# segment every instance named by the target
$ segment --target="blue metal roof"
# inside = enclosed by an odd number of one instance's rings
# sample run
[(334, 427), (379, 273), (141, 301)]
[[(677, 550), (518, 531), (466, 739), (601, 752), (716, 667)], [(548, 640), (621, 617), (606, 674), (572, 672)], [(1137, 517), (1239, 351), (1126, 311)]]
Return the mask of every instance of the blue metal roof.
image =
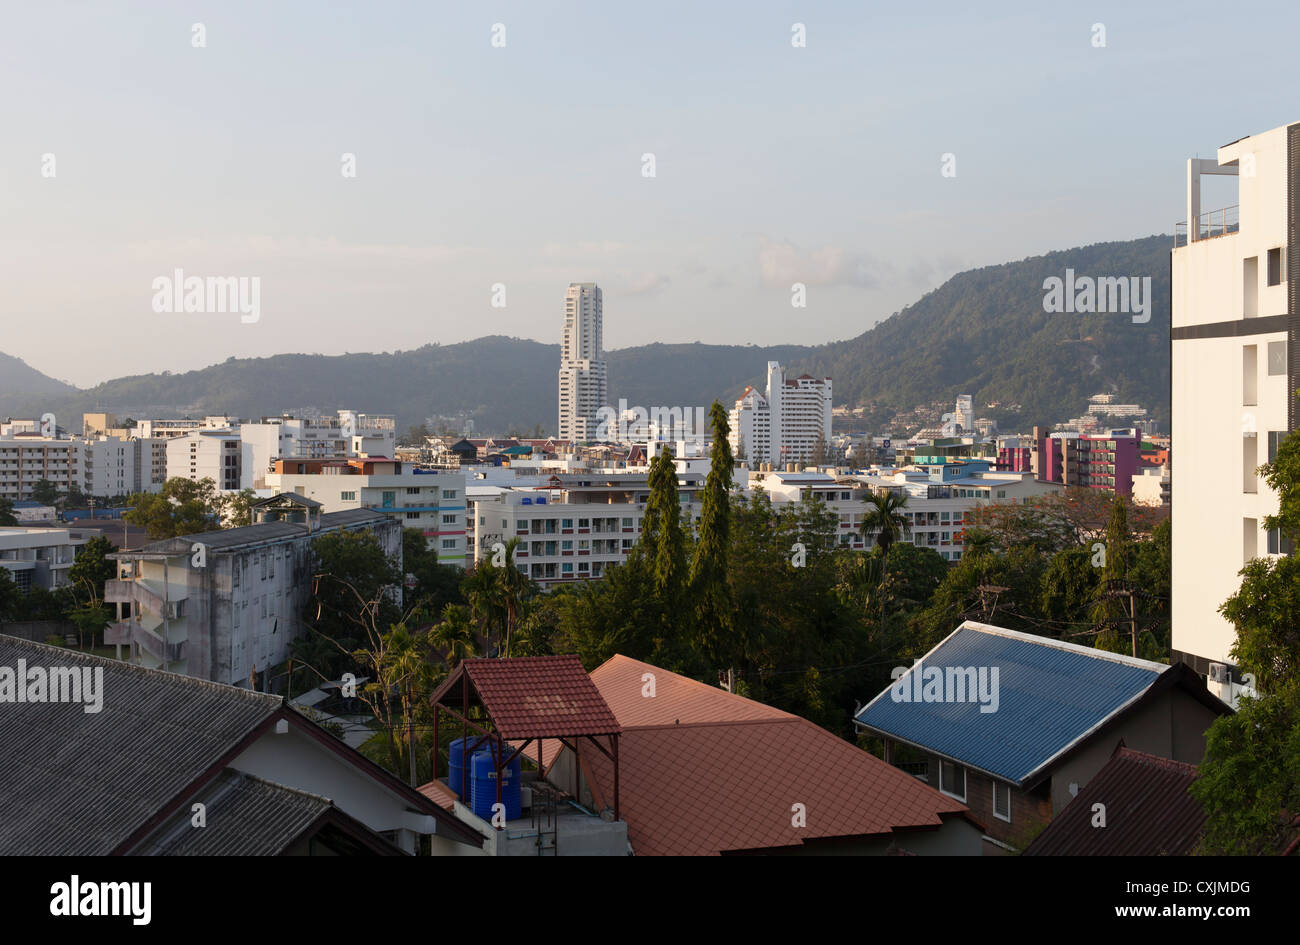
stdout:
[[(1019, 785), (1046, 763), (1145, 692), (1168, 666), (1050, 639), (967, 621), (913, 667), (892, 687), (883, 691), (856, 715), (856, 721), (872, 729)], [(958, 702), (959, 687), (947, 687), (947, 667), (985, 668), (986, 696), (992, 693), (993, 668), (997, 669), (996, 710), (982, 713), (978, 693)], [(944, 670), (944, 701), (930, 701), (936, 690), (924, 691), (925, 669)], [(983, 706), (994, 706), (993, 698), (984, 698)]]

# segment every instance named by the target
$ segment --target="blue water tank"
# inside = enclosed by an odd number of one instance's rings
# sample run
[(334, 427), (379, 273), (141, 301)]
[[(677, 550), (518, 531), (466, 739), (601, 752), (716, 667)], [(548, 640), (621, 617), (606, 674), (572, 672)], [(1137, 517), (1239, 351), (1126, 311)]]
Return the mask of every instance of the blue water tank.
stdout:
[(467, 752), (475, 750), (473, 745), (483, 736), (477, 735), (461, 738), (457, 738), (450, 743), (449, 750), (448, 785), (462, 801), (466, 800), (469, 792), (469, 779), (467, 774), (464, 780), (465, 791), (462, 791), (462, 772), (465, 768), (464, 757)]
[[(492, 806), (497, 803), (495, 762), (491, 751), (480, 751), (473, 754), (470, 761), (471, 781), (471, 807), (475, 815), (490, 822), (492, 817)], [(506, 820), (518, 819), (522, 814), (521, 767), (520, 758), (517, 753), (502, 774), (501, 801), (505, 806)]]

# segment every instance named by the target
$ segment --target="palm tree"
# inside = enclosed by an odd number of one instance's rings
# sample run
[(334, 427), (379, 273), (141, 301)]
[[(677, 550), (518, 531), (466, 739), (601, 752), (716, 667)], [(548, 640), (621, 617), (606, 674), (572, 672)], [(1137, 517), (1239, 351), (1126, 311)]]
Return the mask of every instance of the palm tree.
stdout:
[(468, 603), (470, 612), (487, 647), (490, 651), (494, 638), (499, 642), (501, 621), (503, 617), (498, 590), (497, 568), (488, 560), (479, 562), (463, 579), (461, 589)]
[(477, 642), (471, 617), (469, 607), (449, 603), (444, 606), (440, 621), (431, 628), (429, 640), (434, 649), (442, 656), (448, 668), (453, 669), (464, 659), (478, 655)]
[(530, 595), (532, 582), (514, 563), (514, 555), (520, 540), (516, 537), (511, 537), (505, 545), (505, 566), (494, 571), (496, 597), (500, 607), (504, 610), (506, 627), (504, 654), (508, 658), (513, 631), (517, 628), (524, 600)]
[(907, 494), (882, 489), (874, 492), (867, 499), (867, 509), (860, 525), (864, 541), (869, 541), (874, 535), (874, 542), (882, 551), (882, 564), (880, 584), (881, 608), (881, 632), (883, 640), (885, 613), (885, 588), (889, 551), (895, 541), (908, 535), (910, 527), (901, 510), (907, 507)]

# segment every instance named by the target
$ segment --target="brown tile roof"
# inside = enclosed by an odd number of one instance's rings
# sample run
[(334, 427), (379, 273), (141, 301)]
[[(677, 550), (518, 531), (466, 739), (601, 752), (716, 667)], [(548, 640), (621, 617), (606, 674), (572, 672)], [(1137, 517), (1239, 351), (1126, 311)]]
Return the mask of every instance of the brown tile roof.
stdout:
[[(1201, 835), (1207, 817), (1202, 807), (1187, 791), (1197, 773), (1196, 766), (1125, 748), (1121, 743), (1109, 761), (1032, 842), (1023, 855), (1124, 856), (1187, 855), (1193, 850)], [(1093, 826), (1095, 804), (1104, 804), (1105, 827)]]
[(454, 695), (467, 678), (498, 732), (506, 741), (544, 737), (612, 734), (621, 731), (618, 722), (576, 655), (562, 655), (500, 659), (469, 659), (462, 661), (434, 695), (432, 702), (444, 701), (453, 706), (460, 704)]
[(417, 787), (419, 793), (444, 809), (450, 811), (454, 809), (454, 803), (457, 798), (455, 792), (446, 785), (440, 781), (432, 781)]
[[(739, 721), (762, 719), (788, 719), (794, 716), (761, 703), (728, 693), (724, 690), (622, 655), (616, 655), (591, 672), (591, 678), (620, 724), (626, 728), (631, 727), (680, 723)], [(642, 695), (647, 684), (645, 674), (654, 676), (655, 696)]]
[[(619, 739), (621, 816), (628, 823), (629, 841), (638, 855), (715, 855), (725, 852), (795, 846), (812, 839), (888, 834), (901, 828), (940, 826), (944, 815), (969, 815), (965, 806), (802, 718), (780, 718), (628, 728)], [(606, 804), (612, 803), (612, 763), (596, 750), (582, 744), (580, 758)], [(792, 826), (794, 804), (805, 805), (806, 827)]]

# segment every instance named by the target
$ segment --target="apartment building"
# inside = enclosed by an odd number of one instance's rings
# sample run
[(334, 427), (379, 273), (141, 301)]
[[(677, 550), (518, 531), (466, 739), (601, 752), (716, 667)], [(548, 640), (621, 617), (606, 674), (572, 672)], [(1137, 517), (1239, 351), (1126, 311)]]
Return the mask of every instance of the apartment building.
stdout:
[(364, 509), (385, 514), (405, 528), (419, 529), (442, 563), (464, 567), (466, 560), (466, 473), (458, 469), (422, 469), (388, 458), (362, 456), (348, 459), (317, 459), (281, 458), (274, 461), (266, 479), (268, 487), (278, 492), (295, 494), (319, 503), (326, 512)]
[(300, 615), (311, 593), (314, 565), (313, 540), (336, 531), (368, 531), (378, 538), (387, 555), (400, 567), (402, 553), (401, 530), (397, 522), (385, 514), (362, 509), (323, 514), (316, 503), (294, 496), (279, 496), (262, 504), (259, 524), (174, 538), (111, 554), (118, 567), (118, 579), (106, 582), (105, 600), (116, 607), (116, 621), (105, 630), (105, 642), (135, 664), (231, 685), (270, 689), (264, 673), (289, 659), (291, 642), (301, 634)]
[(20, 526), (16, 527), (0, 527), (0, 566), (9, 572), (9, 576), (24, 594), (36, 586), (50, 591), (70, 584), (67, 573), (75, 561), (77, 551), (89, 536), (63, 528)]
[(787, 378), (784, 368), (776, 361), (767, 364), (766, 392), (747, 387), (730, 412), (730, 443), (734, 454), (754, 465), (765, 463), (784, 465), (790, 462), (802, 462), (811, 458), (819, 439), (827, 445), (831, 442), (832, 406), (832, 382), (830, 378), (817, 379), (805, 374), (795, 378)]
[(242, 477), (246, 459), (251, 467), (251, 460), (238, 432), (228, 429), (201, 429), (168, 439), (165, 445), (167, 478), (182, 478), (198, 481), (205, 478), (212, 479), (220, 491), (237, 491), (243, 488)]
[(603, 359), (603, 295), (596, 283), (571, 283), (566, 292), (561, 364), (558, 378), (559, 438), (578, 442), (590, 442), (596, 438), (599, 425), (598, 411), (608, 400), (606, 363)]
[[(1277, 496), (1255, 470), (1275, 456), (1278, 443), (1298, 425), (1295, 392), (1300, 386), (1300, 302), (1289, 274), (1300, 270), (1300, 122), (1237, 140), (1218, 149), (1216, 158), (1187, 161), (1187, 222), (1178, 225), (1171, 261), (1172, 432), (1180, 457), (1172, 469), (1171, 501), (1180, 514), (1172, 535), (1172, 655), (1208, 678), (1210, 689), (1232, 705), (1242, 689), (1240, 672), (1228, 656), (1236, 631), (1219, 613), (1219, 606), (1240, 588), (1240, 568), (1253, 558), (1288, 552), (1279, 534), (1264, 531), (1263, 519), (1278, 510)], [(1221, 209), (1201, 210), (1202, 177), (1223, 175), (1237, 182), (1236, 204)]]
[[(551, 476), (539, 485), (500, 488), (495, 495), (486, 495), (475, 502), (475, 553), (478, 561), (493, 556), (495, 546), (519, 538), (514, 565), (545, 588), (562, 582), (599, 578), (610, 565), (623, 561), (638, 539), (650, 490), (647, 473), (588, 472)], [(682, 472), (679, 463), (678, 486), (685, 527), (692, 527), (700, 515), (699, 495), (707, 475), (702, 472)]]
[(42, 480), (52, 482), (59, 492), (66, 493), (72, 484), (82, 489), (84, 481), (85, 444), (81, 441), (21, 432), (0, 439), (0, 497), (16, 501), (29, 499), (33, 488)]
[(987, 460), (970, 460), (913, 466), (905, 468), (875, 467), (865, 473), (836, 476), (824, 472), (788, 471), (750, 471), (749, 488), (766, 490), (774, 505), (801, 502), (806, 495), (821, 500), (838, 519), (839, 543), (858, 550), (870, 547), (861, 534), (863, 518), (868, 514), (870, 494), (886, 489), (907, 497), (907, 506), (900, 512), (909, 529), (902, 540), (920, 547), (932, 548), (946, 560), (959, 561), (964, 551), (964, 530), (977, 506), (1003, 502), (1026, 503), (1037, 497), (1062, 490), (1060, 485), (1038, 481), (1030, 473), (995, 471)]
[(1096, 434), (1083, 434), (1072, 431), (1049, 433), (1042, 427), (1034, 427), (1038, 456), (1038, 475), (1041, 479), (1066, 485), (1107, 491), (1126, 496), (1131, 494), (1133, 477), (1137, 471), (1141, 434), (1136, 430), (1117, 430)]
[(388, 415), (371, 415), (352, 410), (339, 410), (334, 417), (296, 417), (288, 415), (239, 424), (238, 429), (241, 440), (248, 448), (249, 461), (244, 471), (244, 487), (258, 489), (266, 487), (266, 477), (275, 458), (288, 457), (312, 459), (345, 457), (362, 455), (393, 458), (395, 450), (396, 429), (394, 417)]

